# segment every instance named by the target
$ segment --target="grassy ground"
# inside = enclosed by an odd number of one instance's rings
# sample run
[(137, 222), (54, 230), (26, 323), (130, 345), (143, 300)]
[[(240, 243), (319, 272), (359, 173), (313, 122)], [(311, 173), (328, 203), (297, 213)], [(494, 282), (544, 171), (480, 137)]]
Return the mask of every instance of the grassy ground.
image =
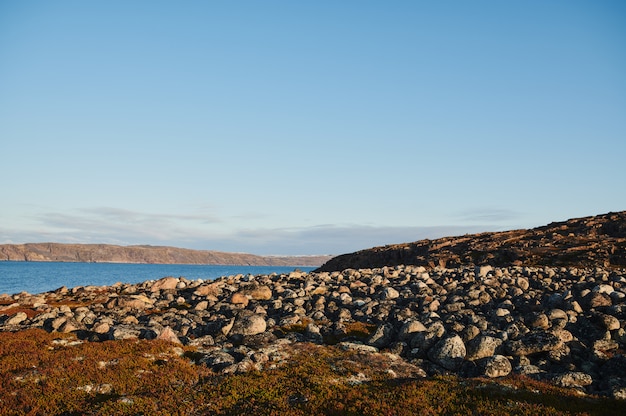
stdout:
[(626, 402), (581, 396), (576, 393), (525, 378), (513, 377), (494, 382), (487, 380), (462, 380), (452, 377), (421, 379), (397, 377), (402, 370), (386, 359), (309, 344), (299, 344), (290, 348), (290, 358), (276, 369), (223, 376), (214, 375), (208, 368), (193, 364), (194, 350), (158, 341), (114, 341), (98, 343), (81, 343), (71, 334), (50, 334), (40, 330), (28, 330), (14, 333), (0, 333), (0, 415), (198, 415), (207, 414), (230, 415), (252, 414), (259, 415), (503, 415), (621, 415), (626, 414)]

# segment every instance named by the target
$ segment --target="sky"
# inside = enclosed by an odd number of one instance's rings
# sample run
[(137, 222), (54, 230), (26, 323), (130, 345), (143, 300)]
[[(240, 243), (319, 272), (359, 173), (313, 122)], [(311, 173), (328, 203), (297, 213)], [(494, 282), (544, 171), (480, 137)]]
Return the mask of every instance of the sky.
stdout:
[(561, 220), (626, 210), (626, 3), (622, 1), (324, 1), (16, 1), (0, 1), (0, 243), (52, 242), (168, 245), (197, 249), (283, 255), (341, 254), (375, 246), (477, 232), (529, 228)]

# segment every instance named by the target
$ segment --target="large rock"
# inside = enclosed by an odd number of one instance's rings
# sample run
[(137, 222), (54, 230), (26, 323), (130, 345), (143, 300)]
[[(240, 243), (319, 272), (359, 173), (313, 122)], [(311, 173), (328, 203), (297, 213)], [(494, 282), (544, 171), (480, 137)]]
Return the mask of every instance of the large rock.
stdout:
[(228, 334), (230, 336), (245, 336), (254, 335), (262, 333), (266, 330), (267, 325), (264, 317), (261, 315), (249, 313), (241, 313), (235, 320), (233, 325)]
[(512, 367), (510, 361), (505, 356), (499, 355), (495, 355), (491, 357), (485, 358), (482, 364), (483, 372), (484, 375), (490, 378), (494, 378), (503, 377), (508, 375), (512, 372)]
[(230, 303), (238, 305), (240, 305), (245, 308), (248, 304), (249, 302), (249, 298), (242, 292), (237, 292), (232, 295), (230, 299)]
[(381, 299), (385, 300), (389, 300), (398, 298), (400, 296), (399, 292), (392, 287), (386, 287), (381, 293)]
[(231, 355), (224, 351), (216, 350), (205, 355), (199, 359), (199, 363), (205, 365), (209, 367), (215, 371), (220, 371), (232, 365), (236, 362), (235, 358)]
[(536, 331), (527, 334), (518, 340), (508, 341), (506, 344), (507, 349), (511, 355), (518, 356), (525, 356), (557, 349), (563, 344), (560, 338), (554, 334), (549, 332)]
[(439, 365), (449, 370), (454, 371), (458, 370), (462, 364), (466, 354), (466, 349), (462, 339), (457, 335), (456, 335), (442, 339), (438, 342), (429, 350), (428, 355), (429, 359)]
[(17, 313), (8, 319), (4, 322), (4, 325), (9, 326), (18, 325), (22, 323), (28, 319), (28, 317), (26, 313), (22, 312), (17, 312)]
[(161, 279), (154, 282), (150, 288), (150, 292), (157, 292), (161, 290), (176, 289), (179, 282), (179, 278), (170, 277), (166, 277)]
[(390, 324), (383, 324), (379, 325), (372, 335), (368, 338), (367, 342), (368, 344), (378, 348), (383, 348), (389, 345), (393, 341), (395, 333), (393, 326)]
[(110, 329), (109, 335), (110, 339), (115, 340), (136, 339), (140, 338), (141, 333), (141, 329), (131, 325), (117, 325)]
[(471, 340), (467, 345), (467, 354), (466, 359), (471, 360), (475, 360), (479, 359), (494, 356), (496, 349), (502, 345), (502, 341), (501, 339), (486, 335), (480, 335)]
[(558, 385), (564, 387), (574, 387), (574, 388), (587, 386), (592, 384), (593, 380), (590, 374), (582, 372), (573, 372), (572, 371), (557, 375), (552, 381)]
[(398, 338), (402, 341), (407, 340), (412, 337), (415, 333), (425, 331), (427, 330), (425, 326), (419, 320), (415, 319), (410, 319), (403, 324), (398, 334)]
[(256, 300), (268, 300), (272, 299), (272, 291), (269, 287), (265, 285), (260, 285), (262, 286), (257, 286), (249, 288), (244, 289), (243, 292), (246, 295), (251, 299)]

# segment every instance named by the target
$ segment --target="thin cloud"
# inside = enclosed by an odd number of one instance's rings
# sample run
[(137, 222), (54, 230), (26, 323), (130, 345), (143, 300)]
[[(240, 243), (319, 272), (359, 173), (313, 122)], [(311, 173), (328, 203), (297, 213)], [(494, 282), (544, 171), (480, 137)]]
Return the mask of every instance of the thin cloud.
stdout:
[[(109, 207), (96, 207), (68, 212), (50, 212), (37, 216), (37, 227), (24, 230), (0, 230), (0, 241), (11, 242), (37, 242), (48, 241), (72, 243), (101, 243), (127, 245), (140, 244), (165, 245), (198, 249), (273, 255), (341, 254), (379, 246), (487, 231), (496, 231), (497, 226), (486, 221), (482, 224), (405, 227), (372, 226), (357, 224), (324, 224), (307, 227), (283, 228), (251, 228), (220, 232), (212, 225), (220, 222), (216, 217), (200, 215), (172, 215), (156, 213), (145, 213)], [(492, 212), (495, 218), (508, 218), (505, 211)], [(484, 216), (474, 214), (473, 218), (485, 218), (486, 212)]]
[(38, 216), (37, 219), (43, 234), (53, 235), (56, 239), (61, 238), (65, 239), (82, 240), (121, 244), (139, 244), (147, 242), (164, 243), (171, 240), (186, 241), (193, 241), (206, 235), (206, 230), (203, 231), (202, 225), (213, 224), (219, 222), (215, 217), (202, 215), (176, 215), (145, 213), (108, 207), (96, 207), (64, 213), (50, 212)]
[(423, 239), (432, 239), (447, 236), (487, 231), (488, 227), (484, 226), (443, 226), (421, 227), (379, 227), (355, 225), (340, 226), (330, 225), (302, 228), (262, 229), (250, 229), (237, 232), (225, 238), (204, 240), (198, 243), (205, 247), (215, 245), (229, 248), (229, 250), (253, 252), (259, 254), (288, 254), (292, 255), (305, 254), (341, 254), (383, 245), (417, 241)]
[(458, 214), (459, 219), (464, 222), (473, 222), (488, 223), (510, 221), (519, 219), (522, 215), (518, 212), (509, 209), (479, 208), (478, 209), (466, 210)]
[(188, 215), (177, 215), (139, 212), (135, 211), (111, 207), (96, 207), (78, 210), (91, 215), (96, 215), (105, 218), (113, 219), (121, 221), (138, 221), (142, 222), (155, 220), (164, 221), (178, 220), (185, 221), (200, 221), (204, 223), (216, 223), (221, 221), (219, 219), (211, 215), (202, 214)]

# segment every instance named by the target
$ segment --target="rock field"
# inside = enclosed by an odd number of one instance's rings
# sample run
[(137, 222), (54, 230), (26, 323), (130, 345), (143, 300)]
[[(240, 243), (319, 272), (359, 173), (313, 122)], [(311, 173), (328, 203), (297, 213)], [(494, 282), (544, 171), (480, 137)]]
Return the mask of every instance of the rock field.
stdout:
[(170, 277), (138, 284), (119, 284), (108, 287), (88, 286), (37, 294), (0, 295), (0, 331), (13, 331), (29, 328), (42, 328), (48, 331), (75, 332), (83, 339), (95, 342), (132, 338), (149, 339), (158, 338), (197, 347), (194, 362), (224, 374), (267, 369), (280, 364), (284, 345), (299, 342), (330, 344), (368, 354), (382, 354), (405, 365), (414, 378), (453, 373), (461, 376), (499, 378), (515, 372), (588, 393), (626, 399), (626, 269), (557, 267), (485, 266), (451, 268), (398, 265), (393, 267), (358, 269), (329, 272), (226, 276), (211, 282)]

